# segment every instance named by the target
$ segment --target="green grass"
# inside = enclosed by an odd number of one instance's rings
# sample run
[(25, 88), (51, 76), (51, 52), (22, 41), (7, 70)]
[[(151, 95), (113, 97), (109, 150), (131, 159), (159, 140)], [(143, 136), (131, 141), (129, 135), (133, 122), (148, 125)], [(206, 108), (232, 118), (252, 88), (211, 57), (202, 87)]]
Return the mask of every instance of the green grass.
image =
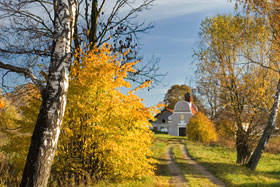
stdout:
[(206, 167), (210, 172), (226, 182), (228, 184), (231, 186), (247, 186), (251, 187), (260, 186), (280, 186), (280, 154), (274, 154), (264, 153), (261, 159), (256, 171), (252, 171), (246, 167), (235, 164), (236, 154), (235, 150), (222, 147), (218, 146), (208, 146), (198, 143), (187, 141), (186, 145), (189, 152), (192, 157)]
[(129, 180), (122, 183), (113, 183), (104, 181), (93, 185), (95, 187), (109, 187), (107, 186), (114, 187), (145, 187), (162, 186), (158, 182), (155, 177), (149, 176), (148, 176), (140, 180)]
[[(210, 146), (189, 141), (184, 137), (176, 137), (163, 134), (157, 134), (151, 149), (154, 153), (153, 157), (158, 161), (157, 168), (155, 176), (149, 176), (139, 181), (126, 181), (126, 183), (119, 184), (106, 183), (106, 181), (95, 186), (99, 187), (112, 186), (120, 187), (141, 186), (145, 187), (160, 186), (170, 186), (168, 182), (170, 180), (171, 176), (168, 169), (168, 162), (165, 157), (168, 145), (178, 142), (185, 143), (191, 156), (199, 163), (203, 165), (213, 174), (227, 183), (228, 186), (245, 186), (252, 187), (263, 186), (276, 187), (280, 186), (280, 154), (264, 153), (256, 171), (252, 171), (243, 166), (237, 165), (235, 163), (236, 156), (235, 149), (229, 149), (218, 145)], [(179, 166), (188, 182), (188, 186), (192, 187), (209, 185), (207, 186), (215, 186), (198, 171), (193, 168), (188, 162), (187, 160), (183, 159), (183, 155), (178, 146), (174, 146), (173, 154), (176, 164)]]
[(168, 135), (164, 134), (157, 134), (152, 146), (151, 149), (153, 153), (153, 158), (157, 160), (158, 162), (156, 165), (155, 175), (156, 175), (155, 179), (157, 182), (157, 186), (169, 186), (169, 181), (171, 177), (171, 175), (168, 169), (168, 161), (166, 158), (168, 143), (169, 145), (168, 139)]

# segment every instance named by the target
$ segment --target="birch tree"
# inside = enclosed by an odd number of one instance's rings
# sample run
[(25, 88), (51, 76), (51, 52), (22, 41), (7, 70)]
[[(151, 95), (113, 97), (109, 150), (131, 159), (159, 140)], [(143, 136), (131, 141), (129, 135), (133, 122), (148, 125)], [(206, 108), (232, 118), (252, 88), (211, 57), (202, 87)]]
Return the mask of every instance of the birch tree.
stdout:
[(51, 57), (47, 83), (45, 88), (39, 86), (42, 93), (42, 103), (36, 124), (33, 134), (25, 167), (22, 179), (21, 186), (47, 186), (48, 179), (50, 174), (51, 166), (56, 150), (62, 121), (64, 114), (66, 104), (66, 100), (69, 82), (69, 71), (71, 60), (71, 46), (74, 22), (76, 14), (76, 4), (75, 0), (59, 0), (54, 3), (54, 28), (53, 49), (51, 53)]
[(279, 26), (280, 18), (280, 0), (236, 0), (237, 5), (243, 5), (244, 11), (248, 15), (254, 15), (256, 19), (261, 18), (265, 19), (264, 25), (266, 29), (270, 31), (271, 35), (269, 47), (269, 50), (267, 50), (267, 55), (269, 58), (268, 62), (264, 63), (258, 60), (251, 56), (246, 56), (251, 62), (259, 65), (264, 68), (273, 70), (274, 72), (278, 73), (278, 77), (279, 79), (277, 84), (275, 84), (277, 88), (274, 96), (274, 100), (273, 105), (270, 112), (266, 126), (259, 141), (257, 146), (250, 159), (246, 166), (250, 168), (251, 170), (255, 170), (258, 164), (262, 154), (275, 128), (275, 124), (279, 108), (280, 92), (280, 80), (279, 76), (280, 72), (280, 62), (279, 64), (280, 56), (280, 24)]
[[(140, 47), (140, 34), (146, 32), (153, 27), (153, 24), (142, 21), (137, 16), (152, 8), (155, 0), (141, 0), (137, 1), (131, 0), (119, 0), (115, 1), (101, 0), (77, 0), (77, 13), (75, 17), (72, 52), (78, 49), (87, 46), (95, 46), (99, 47), (106, 43), (112, 44), (112, 51), (122, 53), (130, 49), (129, 54), (123, 59), (123, 63), (130, 62), (143, 59), (139, 53)], [(0, 33), (0, 59), (20, 59), (22, 63), (16, 65), (32, 68), (36, 70), (35, 76), (43, 78), (47, 73), (48, 59), (51, 55), (54, 15), (53, 9), (55, 1), (49, 0), (37, 0), (33, 1), (27, 0), (18, 0), (12, 1), (4, 0), (0, 2)], [(163, 75), (158, 72), (159, 68), (159, 59), (155, 57), (151, 57), (149, 61), (141, 62), (142, 66), (137, 66), (137, 71), (128, 75), (127, 79), (140, 83), (144, 82), (148, 79), (158, 83)], [(4, 86), (10, 86), (9, 78), (10, 73), (3, 72)]]
[[(2, 74), (2, 87), (7, 88), (15, 78), (15, 73), (22, 75), (24, 78), (28, 78), (37, 86), (41, 93), (42, 100), (42, 104), (33, 135), (29, 153), (22, 180), (21, 186), (46, 186), (49, 174), (51, 165), (55, 152), (60, 130), (60, 126), (64, 112), (66, 98), (68, 87), (68, 77), (72, 53), (85, 44), (93, 46), (101, 46), (104, 42), (113, 41), (110, 43), (115, 43), (114, 50), (117, 51), (125, 50), (129, 48), (136, 48), (138, 41), (137, 33), (148, 31), (153, 26), (142, 22), (133, 21), (139, 12), (149, 9), (154, 0), (144, 0), (140, 2), (125, 0), (118, 0), (114, 2), (111, 12), (106, 14), (103, 9), (107, 1), (87, 0), (2, 0), (0, 3), (0, 66)], [(156, 63), (152, 63), (152, 66), (146, 65), (131, 74), (134, 77), (140, 75), (149, 78), (157, 77), (153, 74), (157, 69)], [(131, 60), (136, 57), (130, 54), (126, 60)], [(127, 7), (129, 11), (120, 12)], [(134, 54), (138, 50), (132, 50)], [(23, 80), (22, 76), (19, 81)]]
[(272, 70), (265, 70), (254, 64), (249, 63), (245, 56), (254, 56), (263, 62), (267, 61), (267, 56), (264, 54), (265, 50), (258, 45), (265, 44), (266, 40), (257, 40), (255, 35), (266, 35), (266, 31), (262, 26), (262, 19), (256, 20), (238, 16), (224, 16), (220, 15), (213, 18), (208, 18), (202, 23), (200, 35), (201, 40), (196, 54), (199, 60), (198, 67), (198, 72), (200, 75), (200, 86), (203, 86), (210, 80), (217, 92), (219, 104), (223, 106), (223, 110), (230, 112), (236, 127), (236, 139), (237, 163), (243, 165), (247, 163), (251, 155), (253, 144), (258, 138), (259, 131), (265, 127), (262, 118), (267, 117), (266, 112), (272, 104), (272, 100), (271, 96), (274, 91), (272, 84), (278, 81), (269, 74), (275, 75)]
[[(19, 73), (29, 77), (40, 90), (42, 97), (42, 103), (34, 131), (32, 137), (28, 155), (21, 183), (21, 186), (47, 186), (48, 179), (50, 174), (51, 166), (56, 151), (60, 128), (65, 109), (69, 80), (68, 82), (71, 59), (71, 48), (73, 29), (76, 12), (76, 0), (58, 0), (53, 2), (53, 28), (52, 42), (50, 56), (51, 56), (48, 71), (48, 76), (46, 86), (34, 75), (30, 69), (8, 64), (1, 61), (0, 63), (0, 67), (9, 71)], [(34, 6), (34, 1), (22, 1), (18, 6), (18, 12), (24, 16), (40, 20), (39, 15), (33, 14), (25, 9), (28, 6)], [(11, 2), (2, 2), (9, 6), (13, 3)], [(41, 1), (37, 1), (38, 4), (42, 3)], [(45, 25), (43, 21), (41, 25)]]

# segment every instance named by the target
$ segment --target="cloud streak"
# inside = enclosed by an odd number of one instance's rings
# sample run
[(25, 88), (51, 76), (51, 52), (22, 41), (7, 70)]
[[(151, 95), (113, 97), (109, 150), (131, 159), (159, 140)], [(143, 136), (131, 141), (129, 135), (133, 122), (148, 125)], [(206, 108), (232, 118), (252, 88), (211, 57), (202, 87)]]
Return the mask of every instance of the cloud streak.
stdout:
[(144, 16), (140, 16), (150, 21), (154, 21), (158, 20), (167, 19), (179, 16), (197, 13), (213, 9), (213, 10), (218, 9), (230, 7), (228, 8), (232, 9), (234, 4), (235, 3), (231, 3), (225, 0), (157, 0), (156, 2), (156, 6), (152, 7), (152, 9), (151, 10), (146, 12)]
[[(140, 13), (139, 18), (144, 19), (148, 21), (154, 21), (172, 18), (175, 17), (185, 15), (196, 13), (199, 13), (205, 11), (218, 9), (225, 8), (233, 9), (235, 3), (231, 3), (226, 0), (156, 0), (154, 4), (156, 5), (149, 10), (144, 10), (144, 11)], [(115, 4), (115, 1), (111, 0), (112, 1), (107, 1), (104, 8), (106, 13), (109, 13), (112, 9)], [(132, 8), (129, 6), (125, 6), (121, 8), (120, 13), (120, 15), (124, 15)], [(142, 0), (138, 0), (140, 1), (135, 1), (134, 7), (135, 7), (139, 6), (142, 2)]]

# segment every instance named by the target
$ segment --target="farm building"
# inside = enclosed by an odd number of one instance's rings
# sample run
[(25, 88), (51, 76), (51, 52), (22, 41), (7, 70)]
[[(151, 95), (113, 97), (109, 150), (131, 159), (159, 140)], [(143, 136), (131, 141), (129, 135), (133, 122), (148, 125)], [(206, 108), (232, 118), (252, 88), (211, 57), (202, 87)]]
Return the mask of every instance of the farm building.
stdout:
[(185, 136), (186, 134), (186, 130), (187, 124), (192, 116), (196, 114), (198, 110), (196, 106), (191, 102), (190, 95), (188, 92), (186, 95), (185, 93), (185, 100), (183, 101), (178, 101), (175, 106), (174, 111), (166, 108), (159, 113), (159, 114), (155, 116), (157, 120), (153, 122), (152, 121), (153, 130), (155, 131), (168, 132), (169, 135), (176, 136)]

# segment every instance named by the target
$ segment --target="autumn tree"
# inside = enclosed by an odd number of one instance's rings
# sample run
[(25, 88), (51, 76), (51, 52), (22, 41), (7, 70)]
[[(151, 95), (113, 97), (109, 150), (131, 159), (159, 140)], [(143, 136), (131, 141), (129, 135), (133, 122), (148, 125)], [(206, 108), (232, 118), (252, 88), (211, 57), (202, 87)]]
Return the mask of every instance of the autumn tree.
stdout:
[(12, 130), (17, 129), (18, 125), (17, 124), (17, 120), (20, 119), (20, 115), (15, 106), (11, 105), (11, 103), (10, 102), (6, 102), (6, 104), (1, 111), (0, 128), (3, 131)]
[[(99, 0), (86, 1), (80, 0), (78, 6), (79, 4), (76, 24), (75, 25), (74, 44), (75, 49), (83, 48), (82, 44), (87, 43), (92, 50), (95, 46), (100, 47), (106, 42), (112, 44), (111, 49), (115, 52), (125, 53), (129, 49), (128, 55), (122, 57), (123, 58), (122, 64), (136, 60), (143, 60), (139, 53), (140, 45), (139, 34), (147, 32), (149, 29), (153, 28), (153, 24), (138, 20), (139, 15), (144, 12), (151, 9), (154, 4), (155, 0), (141, 0), (137, 1), (123, 0), (118, 0), (114, 2), (106, 0), (97, 1)], [(127, 79), (141, 84), (147, 80), (150, 80), (157, 84), (164, 75), (158, 72), (159, 68), (158, 64), (160, 59), (153, 56), (141, 66), (135, 66), (136, 71), (132, 73), (128, 73)]]
[(24, 85), (26, 86), (21, 86), (13, 92), (8, 94), (10, 96), (6, 96), (10, 103), (16, 108), (16, 112), (17, 118), (14, 116), (11, 118), (16, 126), (12, 128), (2, 130), (6, 135), (8, 140), (7, 144), (1, 147), (1, 151), (5, 153), (9, 159), (11, 167), (8, 171), (9, 175), (8, 174), (9, 178), (3, 178), (7, 186), (18, 186), (22, 175), (25, 164), (25, 160), (28, 153), (28, 149), (30, 145), (31, 138), (36, 122), (37, 117), (40, 109), (41, 99), (39, 91), (35, 86), (31, 84)]
[[(37, 0), (33, 1), (29, 0), (16, 0), (14, 1), (4, 0), (0, 2), (0, 28), (1, 32), (0, 41), (0, 68), (7, 70), (2, 73), (2, 85), (7, 86), (7, 78), (15, 78), (11, 72), (22, 74), (26, 78), (30, 78), (40, 91), (42, 96), (42, 106), (38, 118), (37, 123), (32, 140), (23, 178), (22, 186), (35, 185), (46, 185), (51, 163), (56, 147), (60, 126), (64, 112), (66, 97), (68, 86), (68, 77), (71, 60), (74, 49), (83, 48), (79, 45), (86, 43), (90, 46), (100, 45), (114, 37), (116, 45), (113, 50), (119, 51), (129, 48), (133, 51), (137, 43), (131, 41), (137, 41), (137, 33), (143, 32), (153, 26), (142, 23), (137, 23), (133, 21), (137, 13), (149, 8), (154, 0), (145, 0), (141, 3), (136, 5), (128, 0), (119, 0), (115, 2), (110, 14), (107, 14), (102, 11), (106, 0), (103, 0), (98, 7), (98, 0), (88, 1), (71, 0), (45, 1)], [(143, 75), (145, 76), (156, 77), (151, 73), (158, 68), (155, 63), (151, 66), (147, 65), (130, 75), (134, 76)], [(128, 14), (122, 14), (119, 12), (125, 7), (129, 8)], [(128, 61), (135, 57), (131, 52), (132, 57), (126, 56)], [(75, 42), (74, 48), (72, 45), (72, 38)], [(81, 23), (79, 20), (81, 19), (85, 20)]]
[(204, 112), (209, 116), (212, 121), (216, 121), (219, 116), (219, 112), (222, 106), (221, 105), (219, 102), (219, 96), (218, 87), (215, 81), (209, 76), (202, 75), (200, 74), (200, 70), (198, 69), (196, 74), (197, 76), (197, 82), (196, 87), (197, 93), (197, 97), (199, 97), (201, 102), (201, 105), (203, 105)]
[(0, 110), (1, 110), (5, 107), (6, 103), (6, 102), (2, 94), (2, 90), (0, 90)]
[[(149, 128), (149, 119), (153, 119), (153, 114), (154, 108), (146, 108), (137, 96), (132, 93), (139, 88), (136, 88), (126, 94), (124, 94), (118, 89), (122, 87), (130, 88), (130, 83), (124, 80), (128, 73), (136, 71), (133, 67), (137, 62), (127, 63), (123, 66), (116, 58), (120, 55), (112, 55), (112, 53), (106, 46), (100, 49), (95, 48), (87, 53), (82, 52), (81, 60), (75, 62), (72, 69), (69, 91), (68, 102), (57, 154), (52, 171), (54, 181), (58, 181), (63, 186), (63, 181), (66, 182), (71, 175), (75, 180), (75, 184), (79, 184), (83, 181), (88, 184), (90, 181), (85, 181), (83, 177), (87, 176), (94, 182), (104, 180), (122, 181), (123, 180), (140, 178), (146, 175), (152, 175), (153, 169), (151, 154), (149, 147), (152, 143), (153, 135)], [(148, 81), (141, 86), (141, 88), (149, 85)]]
[[(21, 186), (46, 186), (49, 178), (52, 161), (54, 157), (57, 145), (57, 141), (59, 136), (61, 124), (65, 109), (68, 87), (69, 71), (71, 60), (71, 46), (74, 21), (76, 16), (76, 1), (72, 0), (57, 0), (51, 5), (46, 1), (47, 6), (43, 6), (43, 10), (53, 10), (52, 14), (48, 14), (49, 22), (52, 26), (52, 30), (48, 30), (50, 34), (47, 47), (51, 49), (46, 51), (50, 56), (50, 60), (47, 77), (47, 80), (45, 84), (38, 79), (31, 69), (16, 64), (24, 64), (23, 58), (16, 59), (23, 62), (23, 63), (13, 62), (4, 58), (14, 53), (20, 54), (16, 47), (20, 47), (23, 49), (22, 54), (28, 53), (37, 55), (45, 54), (45, 50), (41, 51), (43, 47), (38, 42), (39, 48), (29, 50), (28, 45), (32, 41), (26, 41), (27, 38), (26, 31), (37, 30), (42, 32), (32, 32), (35, 34), (32, 37), (36, 38), (47, 31), (47, 28), (43, 18), (37, 15), (34, 8), (35, 4), (42, 4), (42, 1), (1, 1), (1, 28), (5, 28), (7, 32), (12, 31), (4, 27), (8, 25), (5, 20), (17, 17), (20, 19), (13, 19), (19, 24), (11, 25), (16, 32), (11, 34), (22, 39), (18, 40), (14, 40), (15, 44), (13, 49), (6, 48), (10, 37), (6, 38), (4, 33), (1, 34), (1, 54), (8, 54), (1, 57), (0, 68), (8, 70), (7, 72), (13, 72), (21, 74), (31, 79), (41, 92), (42, 98), (42, 103), (31, 142), (22, 179)], [(14, 5), (17, 5), (17, 11), (11, 12), (6, 9)], [(25, 41), (25, 45), (21, 46), (16, 44), (21, 41)], [(26, 8), (32, 6), (33, 10)], [(35, 46), (35, 43), (31, 45)]]
[(174, 109), (175, 105), (178, 101), (183, 100), (186, 98), (184, 97), (186, 93), (191, 93), (191, 88), (186, 85), (173, 85), (167, 92), (165, 95), (164, 100), (164, 102), (167, 106), (167, 108)]
[[(246, 54), (246, 58), (252, 63), (257, 64), (264, 68), (270, 69), (277, 73), (279, 79), (277, 84), (277, 88), (275, 92), (274, 100), (270, 112), (265, 129), (264, 130), (261, 138), (254, 152), (246, 166), (253, 170), (255, 170), (257, 166), (263, 152), (270, 138), (275, 127), (275, 123), (277, 116), (279, 108), (280, 92), (280, 80), (279, 75), (280, 71), (279, 54), (280, 30), (279, 22), (280, 20), (279, 9), (280, 11), (280, 2), (277, 0), (271, 0), (273, 1), (267, 0), (237, 0), (237, 5), (243, 6), (245, 14), (246, 12), (248, 16), (254, 15), (255, 19), (259, 19), (260, 18), (264, 19), (263, 25), (270, 33), (271, 37), (269, 38), (269, 42), (267, 46), (267, 51), (266, 56), (268, 56), (269, 61), (260, 61), (252, 56)], [(262, 41), (262, 36), (258, 38)]]
[[(255, 65), (248, 62), (243, 56), (249, 54), (254, 55), (264, 61), (267, 59), (264, 54), (263, 45), (263, 41), (256, 40), (256, 35), (262, 35), (265, 40), (269, 36), (262, 24), (262, 19), (256, 20), (238, 16), (233, 17), (220, 15), (212, 18), (208, 18), (201, 24), (200, 39), (200, 43), (196, 54), (199, 60), (198, 67), (198, 71), (200, 79), (199, 85), (203, 88), (210, 80), (213, 85), (210, 86), (217, 91), (214, 93), (218, 100), (212, 100), (217, 103), (226, 111), (231, 111), (227, 116), (232, 118), (236, 125), (236, 139), (237, 163), (242, 164), (246, 164), (251, 155), (252, 146), (258, 137), (259, 130), (264, 127), (263, 119), (267, 114), (268, 109), (272, 104), (270, 97), (274, 90), (272, 85), (277, 81), (275, 77), (271, 77), (272, 70), (264, 70)], [(213, 102), (213, 107), (217, 104)], [(206, 94), (212, 94), (208, 92)]]

